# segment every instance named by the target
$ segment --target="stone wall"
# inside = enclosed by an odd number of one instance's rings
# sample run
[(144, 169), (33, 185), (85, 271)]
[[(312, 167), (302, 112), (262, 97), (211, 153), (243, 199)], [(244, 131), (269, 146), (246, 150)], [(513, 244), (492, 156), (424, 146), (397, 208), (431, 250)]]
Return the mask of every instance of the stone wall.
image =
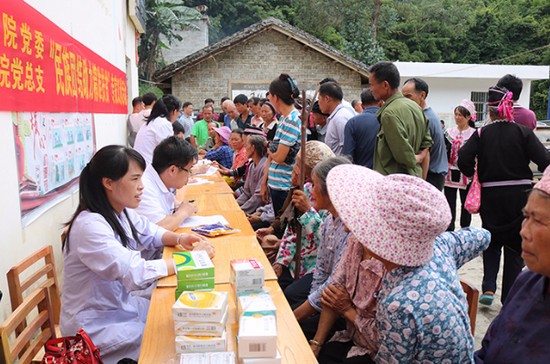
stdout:
[(359, 99), (361, 91), (361, 78), (360, 74), (314, 50), (303, 45), (276, 31), (270, 30), (259, 34), (243, 43), (187, 69), (179, 74), (174, 75), (172, 79), (172, 93), (183, 101), (191, 101), (195, 107), (196, 112), (202, 106), (205, 98), (210, 97), (216, 101), (215, 107), (218, 113), (220, 109), (219, 100), (224, 96), (231, 96), (233, 90), (267, 90), (270, 82), (281, 73), (287, 73), (296, 79), (300, 89), (315, 90), (320, 80), (326, 77), (335, 78), (342, 86), (345, 100)]

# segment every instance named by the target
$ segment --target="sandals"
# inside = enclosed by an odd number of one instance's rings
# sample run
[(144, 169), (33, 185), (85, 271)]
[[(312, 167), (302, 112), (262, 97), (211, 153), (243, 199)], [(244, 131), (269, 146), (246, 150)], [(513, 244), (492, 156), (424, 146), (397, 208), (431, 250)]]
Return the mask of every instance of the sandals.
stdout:
[(481, 296), (479, 300), (479, 303), (485, 305), (490, 306), (492, 303), (494, 299), (494, 292), (489, 291), (485, 291)]

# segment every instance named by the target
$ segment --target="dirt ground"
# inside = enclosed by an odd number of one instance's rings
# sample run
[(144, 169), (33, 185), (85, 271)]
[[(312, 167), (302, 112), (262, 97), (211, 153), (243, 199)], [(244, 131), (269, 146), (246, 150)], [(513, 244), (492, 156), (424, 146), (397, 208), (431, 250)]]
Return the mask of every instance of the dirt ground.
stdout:
[[(502, 262), (497, 281), (497, 286), (498, 286), (492, 306), (487, 306), (479, 304), (478, 307), (475, 332), (475, 346), (476, 350), (481, 348), (482, 340), (491, 322), (498, 314), (502, 306), (500, 299), (500, 289), (502, 277)], [(481, 285), (483, 274), (483, 267), (481, 255), (466, 264), (458, 271), (461, 279), (466, 281), (478, 289), (481, 296)], [(473, 217), (471, 226), (481, 227), (481, 221), (478, 213)], [(460, 221), (460, 213), (458, 210), (456, 222)], [(457, 201), (457, 205), (460, 206), (460, 201)]]

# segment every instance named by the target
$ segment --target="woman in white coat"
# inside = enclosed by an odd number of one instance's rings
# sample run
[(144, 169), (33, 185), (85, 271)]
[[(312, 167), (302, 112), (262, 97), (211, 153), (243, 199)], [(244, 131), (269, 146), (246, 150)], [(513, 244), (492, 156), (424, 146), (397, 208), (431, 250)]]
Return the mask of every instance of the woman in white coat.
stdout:
[(175, 268), (173, 259), (143, 260), (139, 251), (145, 248), (180, 245), (184, 249), (191, 250), (200, 246), (213, 252), (208, 242), (204, 237), (194, 234), (177, 234), (163, 229), (137, 214), (133, 209), (138, 206), (143, 189), (141, 178), (146, 165), (143, 157), (133, 149), (121, 146), (111, 145), (100, 149), (83, 170), (80, 177), (80, 200), (78, 208), (70, 221), (67, 237), (63, 244), (64, 262), (64, 278), (62, 292), (61, 332), (63, 336), (74, 335), (79, 328), (84, 328), (100, 351), (105, 364), (115, 363), (124, 358), (138, 359), (140, 347), (150, 300), (129, 293), (145, 288), (160, 278), (174, 274)]

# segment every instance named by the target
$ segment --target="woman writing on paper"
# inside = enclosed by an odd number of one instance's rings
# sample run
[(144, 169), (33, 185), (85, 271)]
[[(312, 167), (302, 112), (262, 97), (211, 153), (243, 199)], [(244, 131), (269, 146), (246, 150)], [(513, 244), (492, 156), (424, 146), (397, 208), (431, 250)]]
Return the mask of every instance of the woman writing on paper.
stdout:
[(99, 150), (83, 170), (80, 176), (80, 196), (78, 208), (68, 224), (68, 233), (63, 245), (64, 263), (64, 273), (60, 327), (63, 336), (73, 335), (82, 326), (100, 350), (105, 364), (117, 363), (122, 358), (138, 359), (140, 347), (150, 300), (130, 293), (145, 288), (160, 278), (174, 274), (175, 267), (172, 259), (143, 260), (139, 251), (164, 246), (178, 246), (187, 250), (203, 248), (213, 252), (212, 248), (204, 237), (194, 234), (175, 234), (150, 222), (133, 211), (139, 204), (143, 190), (141, 179), (145, 166), (144, 158), (133, 149), (111, 144)]

